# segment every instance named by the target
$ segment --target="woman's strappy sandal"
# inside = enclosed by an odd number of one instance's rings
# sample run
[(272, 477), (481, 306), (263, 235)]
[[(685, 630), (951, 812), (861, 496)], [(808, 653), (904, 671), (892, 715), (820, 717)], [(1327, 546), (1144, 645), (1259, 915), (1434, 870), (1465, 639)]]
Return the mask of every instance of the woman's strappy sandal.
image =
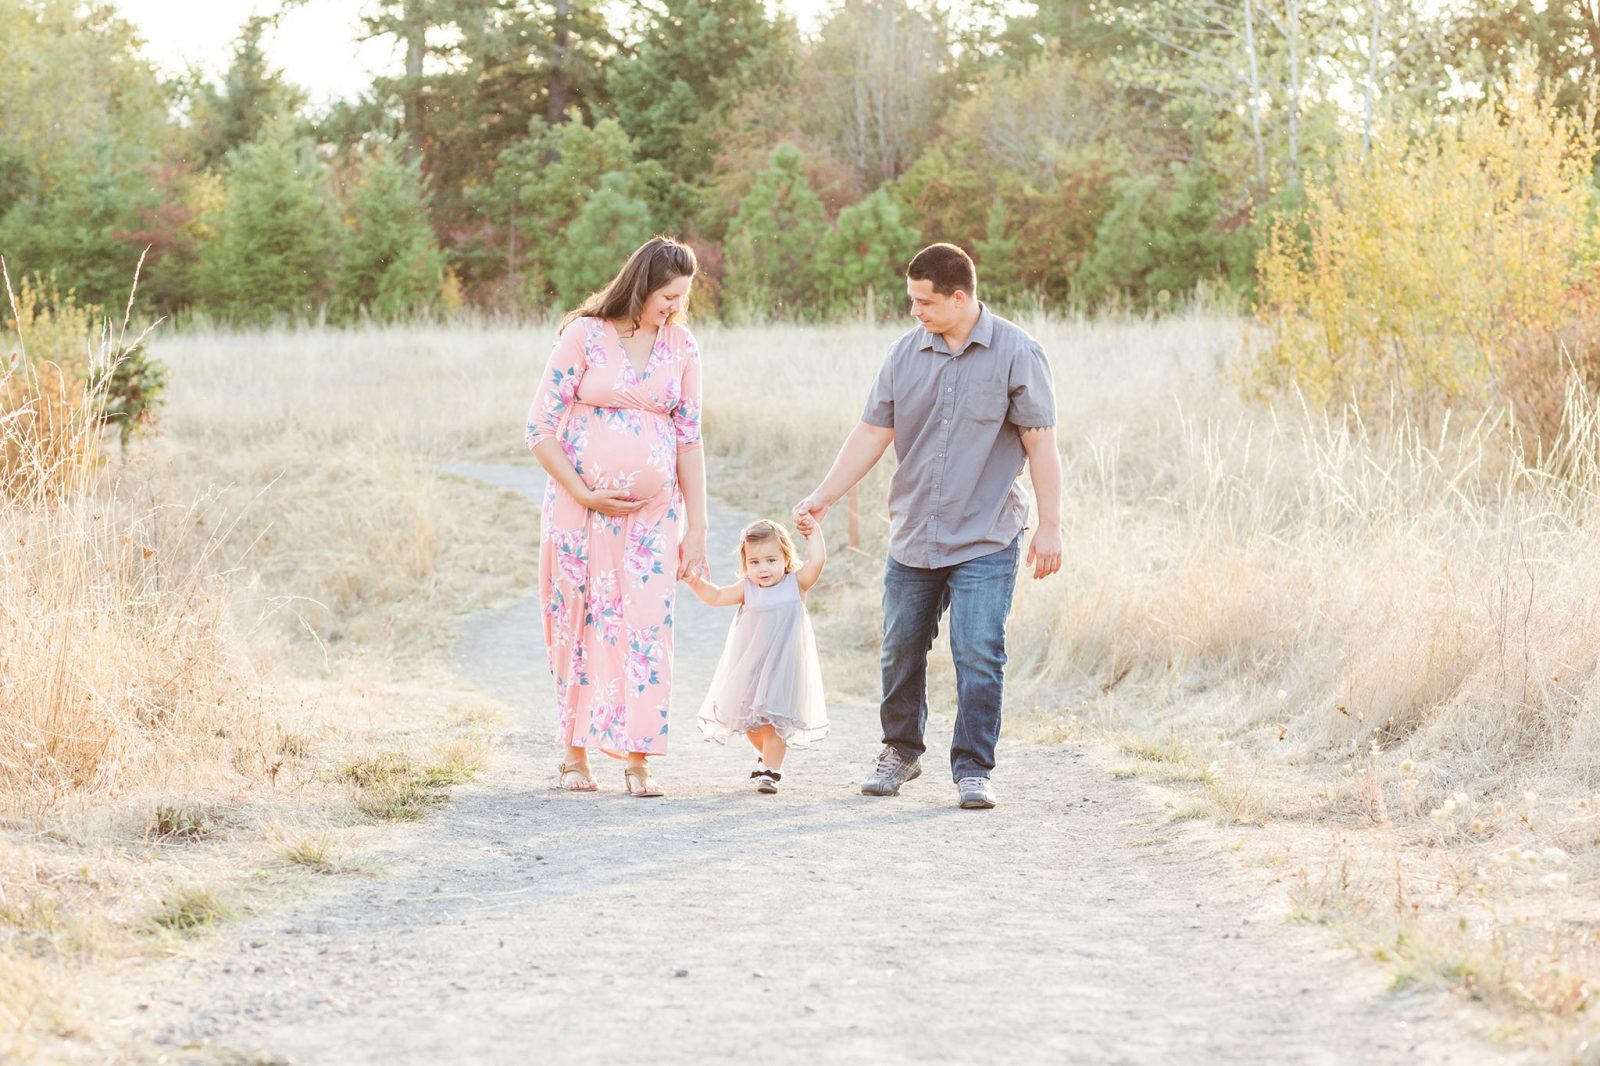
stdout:
[(664, 792), (657, 784), (651, 775), (647, 765), (626, 767), (624, 771), (625, 786), (629, 795), (638, 798), (654, 798), (664, 796)]
[(586, 766), (574, 763), (561, 763), (558, 768), (560, 788), (570, 792), (593, 792), (598, 790), (598, 784)]

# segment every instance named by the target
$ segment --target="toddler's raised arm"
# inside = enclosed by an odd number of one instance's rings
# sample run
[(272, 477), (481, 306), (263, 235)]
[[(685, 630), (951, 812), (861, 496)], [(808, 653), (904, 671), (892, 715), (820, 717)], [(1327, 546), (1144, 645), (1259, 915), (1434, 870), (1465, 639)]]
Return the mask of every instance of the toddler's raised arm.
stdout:
[(796, 580), (802, 592), (808, 592), (818, 581), (826, 561), (826, 546), (821, 522), (808, 514), (797, 519), (797, 527), (804, 538), (807, 548), (807, 558), (796, 574)]

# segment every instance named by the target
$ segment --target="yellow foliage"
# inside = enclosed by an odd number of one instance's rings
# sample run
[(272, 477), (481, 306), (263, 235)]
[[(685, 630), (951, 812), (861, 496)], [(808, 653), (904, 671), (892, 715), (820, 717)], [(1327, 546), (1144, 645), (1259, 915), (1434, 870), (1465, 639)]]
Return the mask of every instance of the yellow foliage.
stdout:
[(24, 279), (17, 290), (5, 333), (0, 334), (0, 493), (14, 497), (35, 494), (54, 496), (67, 490), (78, 473), (92, 468), (100, 457), (101, 425), (94, 343), (103, 327), (96, 323), (97, 309), (77, 306), (72, 293), (54, 294)]
[(1365, 157), (1352, 145), (1326, 185), (1308, 183), (1304, 213), (1277, 221), (1259, 258), (1260, 314), (1271, 339), (1260, 368), (1268, 385), (1298, 385), (1314, 402), (1396, 396), (1410, 409), (1491, 402), (1504, 383), (1506, 356), (1530, 335), (1551, 335), (1582, 311), (1582, 283), (1595, 268), (1595, 224), (1591, 216), (1590, 164), (1596, 149), (1595, 133), (1585, 118), (1555, 110), (1550, 93), (1539, 89), (1531, 67), (1524, 67), (1502, 99), (1484, 102), (1424, 136), (1377, 138)]

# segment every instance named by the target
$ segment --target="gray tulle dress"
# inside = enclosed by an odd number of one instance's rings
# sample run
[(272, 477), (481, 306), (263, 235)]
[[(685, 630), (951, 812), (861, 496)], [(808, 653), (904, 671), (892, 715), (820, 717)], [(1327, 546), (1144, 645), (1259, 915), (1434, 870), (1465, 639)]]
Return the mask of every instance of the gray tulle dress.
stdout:
[(803, 747), (825, 735), (828, 729), (822, 679), (814, 634), (794, 573), (788, 573), (777, 585), (765, 589), (746, 578), (743, 589), (744, 601), (734, 618), (708, 694), (699, 714), (699, 726), (705, 738), (720, 742), (764, 725), (772, 725), (789, 746)]

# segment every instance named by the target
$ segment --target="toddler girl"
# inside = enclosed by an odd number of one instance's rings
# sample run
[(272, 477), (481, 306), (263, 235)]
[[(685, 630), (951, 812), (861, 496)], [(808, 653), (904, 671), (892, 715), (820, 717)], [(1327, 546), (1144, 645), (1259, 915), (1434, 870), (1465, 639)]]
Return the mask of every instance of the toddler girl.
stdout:
[(688, 581), (696, 595), (711, 607), (739, 605), (709, 692), (698, 716), (705, 739), (722, 742), (732, 735), (743, 733), (760, 754), (751, 778), (758, 792), (777, 793), (784, 757), (790, 745), (803, 746), (827, 733), (827, 725), (821, 675), (813, 630), (803, 600), (818, 579), (827, 558), (820, 523), (806, 516), (798, 524), (808, 546), (808, 558), (801, 564), (789, 534), (781, 525), (765, 520), (754, 522), (741, 532), (739, 555), (742, 582), (722, 588), (698, 576)]

